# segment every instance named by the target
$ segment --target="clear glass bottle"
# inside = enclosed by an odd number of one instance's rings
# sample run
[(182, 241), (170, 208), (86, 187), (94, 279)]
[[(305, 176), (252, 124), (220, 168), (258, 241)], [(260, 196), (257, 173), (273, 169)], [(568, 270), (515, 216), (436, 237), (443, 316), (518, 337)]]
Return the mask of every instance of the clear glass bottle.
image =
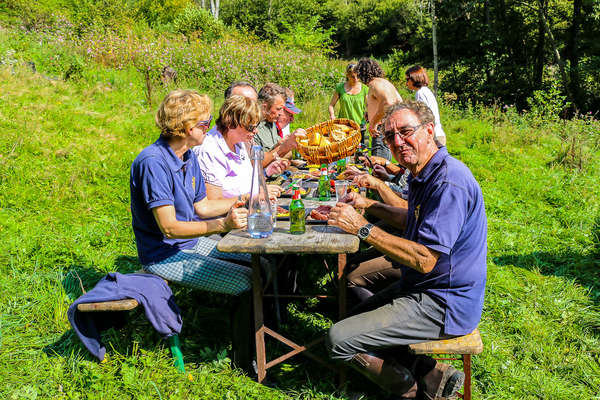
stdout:
[(265, 176), (262, 164), (264, 156), (261, 146), (253, 145), (250, 156), (253, 165), (252, 180), (249, 203), (248, 232), (252, 238), (265, 238), (270, 236), (273, 231), (273, 222), (272, 205), (269, 199)]
[(321, 172), (319, 181), (318, 192), (320, 201), (325, 201), (330, 200), (331, 196), (330, 188), (331, 186), (328, 176), (327, 165), (322, 163), (321, 168)]
[(290, 219), (290, 233), (295, 234), (300, 234), (305, 233), (305, 220), (306, 216), (305, 209), (304, 205), (302, 201), (299, 189), (295, 188), (293, 197), (289, 207)]

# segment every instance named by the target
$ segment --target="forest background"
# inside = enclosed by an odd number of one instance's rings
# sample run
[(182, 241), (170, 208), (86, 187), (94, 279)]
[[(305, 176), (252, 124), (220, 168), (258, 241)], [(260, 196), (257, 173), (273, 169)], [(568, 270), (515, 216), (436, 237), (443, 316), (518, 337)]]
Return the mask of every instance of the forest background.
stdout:
[[(0, 398), (38, 398), (347, 398), (349, 394), (336, 388), (334, 374), (297, 356), (270, 372), (276, 389), (256, 384), (229, 366), (227, 299), (173, 285), (177, 302), (184, 311), (184, 330), (181, 336), (188, 375), (179, 374), (172, 368), (167, 349), (139, 312), (123, 330), (107, 332), (109, 361), (98, 365), (82, 347), (65, 318), (68, 305), (108, 271), (132, 272), (139, 269), (129, 212), (128, 169), (136, 154), (157, 137), (152, 116), (159, 101), (174, 87), (194, 88), (211, 95), (218, 110), (226, 86), (234, 79), (247, 79), (258, 87), (270, 80), (294, 89), (302, 111), (293, 125), (306, 127), (329, 118), (326, 105), (348, 62), (362, 56), (376, 56), (404, 98), (413, 96), (404, 87), (404, 70), (414, 62), (433, 69), (433, 29), (435, 20), (439, 73), (438, 99), (451, 153), (469, 166), (483, 189), (488, 219), (488, 281), (485, 307), (480, 326), (486, 351), (474, 359), (475, 398), (593, 399), (600, 397), (600, 295), (598, 269), (600, 262), (600, 128), (597, 118), (599, 100), (598, 1), (432, 1), (193, 0), (4, 0), (0, 6), (0, 202)], [(334, 318), (333, 305), (309, 301), (290, 305), (291, 323), (283, 329), (303, 339), (323, 334)], [(365, 398), (383, 398), (379, 390), (355, 376), (346, 390), (365, 392)], [(159, 77), (165, 65), (177, 70), (178, 81), (164, 84)], [(321, 289), (332, 290), (326, 275), (303, 277)], [(284, 349), (273, 346), (271, 358)], [(321, 262), (311, 272), (324, 271)]]

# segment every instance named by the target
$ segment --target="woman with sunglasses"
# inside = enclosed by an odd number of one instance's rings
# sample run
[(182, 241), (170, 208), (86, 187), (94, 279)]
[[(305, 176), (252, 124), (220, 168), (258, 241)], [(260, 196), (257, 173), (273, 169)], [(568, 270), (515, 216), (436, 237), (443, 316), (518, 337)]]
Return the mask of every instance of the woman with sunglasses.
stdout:
[(346, 78), (345, 82), (341, 82), (336, 86), (328, 108), (330, 119), (335, 119), (335, 106), (339, 99), (340, 105), (338, 114), (338, 118), (345, 118), (353, 120), (361, 126), (361, 142), (365, 146), (364, 138), (366, 131), (366, 122), (365, 118), (366, 100), (368, 92), (368, 86), (361, 83), (357, 76), (356, 72), (354, 71), (355, 63), (351, 63), (347, 65), (345, 74)]
[[(252, 178), (252, 164), (249, 156), (248, 147), (252, 142), (261, 118), (260, 106), (256, 101), (239, 95), (233, 95), (225, 100), (221, 108), (219, 117), (214, 128), (209, 131), (206, 139), (202, 145), (194, 148), (206, 185), (208, 199), (226, 199), (239, 196), (246, 196), (250, 193)], [(287, 160), (277, 159), (267, 166), (266, 171), (267, 176), (279, 173), (286, 169), (289, 165)], [(281, 187), (274, 185), (268, 185), (269, 192), (272, 197), (278, 197), (281, 191)]]
[(405, 74), (406, 80), (406, 85), (409, 90), (416, 91), (414, 100), (424, 102), (432, 111), (435, 119), (434, 126), (435, 140), (440, 144), (446, 146), (446, 136), (441, 123), (438, 105), (435, 95), (428, 87), (429, 79), (425, 68), (419, 65), (417, 65), (407, 69)]
[(132, 164), (130, 179), (132, 221), (139, 257), (144, 270), (157, 275), (169, 281), (212, 292), (235, 295), (232, 318), (233, 363), (251, 372), (250, 348), (246, 333), (251, 331), (251, 269), (238, 263), (249, 265), (250, 259), (249, 254), (220, 253), (216, 248), (217, 241), (203, 236), (247, 227), (247, 211), (238, 197), (211, 201), (207, 196), (206, 186), (197, 159), (191, 148), (201, 144), (204, 140), (212, 118), (210, 114), (212, 103), (209, 97), (190, 90), (175, 90), (168, 94), (160, 105), (155, 118), (156, 123), (161, 133), (159, 139), (140, 153)]

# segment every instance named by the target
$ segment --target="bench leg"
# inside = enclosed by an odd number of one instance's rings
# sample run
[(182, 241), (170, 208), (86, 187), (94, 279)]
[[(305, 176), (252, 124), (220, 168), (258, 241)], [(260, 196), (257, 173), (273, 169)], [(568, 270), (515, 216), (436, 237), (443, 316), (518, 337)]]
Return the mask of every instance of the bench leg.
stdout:
[(464, 400), (471, 400), (471, 354), (465, 354), (461, 357), (463, 358), (463, 370), (465, 375), (464, 388)]
[(167, 339), (173, 359), (174, 359), (174, 365), (179, 372), (185, 373), (185, 369), (183, 360), (182, 351), (181, 353), (179, 338), (177, 334), (171, 336)]

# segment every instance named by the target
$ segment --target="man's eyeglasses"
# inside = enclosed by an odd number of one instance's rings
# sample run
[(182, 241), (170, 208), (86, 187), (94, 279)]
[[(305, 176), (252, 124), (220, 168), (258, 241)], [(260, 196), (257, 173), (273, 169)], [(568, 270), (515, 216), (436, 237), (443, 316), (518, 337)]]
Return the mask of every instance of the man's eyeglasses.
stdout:
[(199, 128), (203, 127), (207, 128), (209, 127), (213, 117), (214, 116), (210, 115), (208, 120), (204, 120), (198, 121), (195, 127)]
[(405, 139), (411, 136), (422, 127), (426, 125), (426, 123), (421, 124), (414, 126), (406, 126), (399, 128), (396, 132), (396, 130), (383, 131), (384, 139), (392, 144), (397, 134), (400, 138)]

